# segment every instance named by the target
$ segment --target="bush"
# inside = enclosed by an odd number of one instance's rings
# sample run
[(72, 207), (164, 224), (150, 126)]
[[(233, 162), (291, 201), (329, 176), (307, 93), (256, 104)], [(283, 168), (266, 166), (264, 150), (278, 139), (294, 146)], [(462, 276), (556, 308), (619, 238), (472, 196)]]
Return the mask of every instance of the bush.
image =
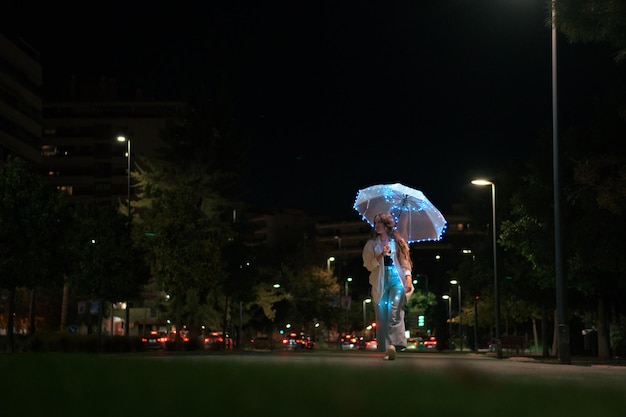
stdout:
[[(83, 335), (75, 335), (58, 331), (60, 332), (38, 332), (32, 335), (14, 335), (14, 347), (13, 351), (16, 353), (27, 352), (52, 352), (75, 353), (111, 353), (136, 352), (142, 349), (141, 341), (139, 337)], [(0, 351), (6, 352), (7, 348), (7, 337), (3, 335), (0, 339)]]

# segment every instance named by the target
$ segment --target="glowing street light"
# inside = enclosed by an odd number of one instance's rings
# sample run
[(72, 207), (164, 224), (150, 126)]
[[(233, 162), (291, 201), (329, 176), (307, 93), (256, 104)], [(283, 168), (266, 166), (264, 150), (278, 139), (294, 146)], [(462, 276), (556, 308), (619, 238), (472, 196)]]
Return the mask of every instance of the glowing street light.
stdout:
[(367, 303), (371, 303), (371, 298), (367, 297), (369, 298), (364, 299), (362, 303), (363, 311), (363, 325), (364, 323), (363, 331), (363, 335), (365, 335), (365, 331), (367, 327), (366, 305)]
[(348, 296), (349, 294), (349, 283), (353, 281), (352, 277), (348, 277), (346, 280), (344, 285), (345, 289), (345, 295)]
[(476, 179), (471, 181), (472, 184), (480, 186), (491, 186), (492, 192), (492, 227), (493, 249), (493, 263), (494, 285), (494, 309), (495, 331), (495, 339), (496, 339), (498, 358), (501, 354), (500, 345), (499, 313), (499, 297), (497, 271), (497, 248), (496, 219), (496, 192), (495, 185), (493, 182), (483, 179)]
[(118, 142), (127, 142), (127, 154), (126, 152), (127, 160), (127, 196), (128, 218), (129, 226), (131, 221), (131, 212), (130, 193), (131, 163), (131, 140), (123, 136), (118, 136), (117, 139)]
[(459, 325), (459, 333), (458, 331), (460, 342), (460, 347), (461, 353), (463, 350), (463, 342), (462, 321), (462, 311), (461, 290), (461, 286), (459, 282), (454, 279), (449, 281), (451, 285), (456, 285), (457, 287), (458, 299), (458, 303)]
[[(128, 220), (128, 228), (130, 231), (131, 219), (131, 201), (130, 197), (131, 183), (131, 140), (121, 135), (116, 138), (118, 142), (127, 142), (127, 150), (126, 154), (127, 160), (127, 198)], [(124, 333), (127, 338), (129, 335), (129, 327), (130, 315), (128, 302), (125, 311), (125, 320)]]
[(333, 256), (332, 256), (327, 259), (327, 272), (330, 273), (331, 263), (335, 261), (335, 257)]
[(451, 309), (451, 298), (452, 297), (447, 294), (443, 294), (445, 295), (442, 295), (442, 299), (446, 300), (448, 303), (448, 313), (449, 333), (449, 340), (448, 345), (449, 349), (452, 349), (452, 330)]

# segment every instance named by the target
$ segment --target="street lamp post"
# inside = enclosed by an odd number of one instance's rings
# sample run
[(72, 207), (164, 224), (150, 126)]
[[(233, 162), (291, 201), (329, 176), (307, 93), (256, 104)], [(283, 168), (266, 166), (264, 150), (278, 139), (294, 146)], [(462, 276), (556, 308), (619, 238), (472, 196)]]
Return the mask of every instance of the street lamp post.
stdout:
[(563, 277), (561, 243), (562, 238), (561, 233), (560, 200), (560, 175), (559, 162), (558, 127), (557, 82), (557, 38), (556, 15), (556, 0), (551, 0), (551, 34), (552, 46), (551, 50), (552, 54), (551, 58), (552, 64), (552, 109), (553, 127), (552, 131), (553, 137), (553, 188), (554, 210), (555, 274), (556, 300), (558, 332), (558, 352), (560, 363), (565, 364), (570, 364), (570, 337), (569, 326), (566, 321), (565, 302), (565, 285)]
[(331, 256), (332, 257), (327, 258), (327, 272), (330, 273), (331, 263), (335, 261), (335, 257)]
[(341, 279), (342, 275), (342, 263), (344, 262), (342, 250), (342, 240), (340, 236), (334, 236), (334, 239), (337, 240), (337, 249), (338, 257), (336, 265), (337, 273), (338, 278)]
[(441, 298), (448, 301), (448, 313), (449, 333), (448, 347), (451, 351), (452, 343), (452, 332), (451, 311), (451, 298), (448, 294), (444, 294)]
[[(117, 137), (117, 141), (127, 143), (127, 201), (128, 217), (127, 219), (128, 229), (130, 233), (131, 219), (131, 205), (130, 194), (131, 186), (130, 188), (131, 180), (131, 140), (121, 135)], [(126, 302), (124, 334), (127, 338), (129, 335), (129, 329), (130, 313), (129, 315), (130, 303)]]
[(346, 280), (344, 285), (345, 289), (345, 295), (343, 299), (342, 306), (346, 311), (346, 324), (348, 327), (349, 323), (349, 313), (351, 302), (351, 300), (349, 296), (349, 284), (352, 280), (353, 279), (349, 276)]
[(497, 267), (497, 244), (496, 221), (496, 192), (495, 185), (493, 182), (483, 179), (476, 179), (471, 181), (472, 184), (482, 186), (490, 185), (492, 190), (492, 227), (493, 249), (493, 263), (494, 285), (494, 309), (495, 331), (495, 338), (497, 346), (497, 351), (498, 357), (501, 357), (500, 340), (499, 315), (499, 297)]
[(353, 281), (352, 277), (348, 277), (346, 280), (344, 285), (345, 289), (345, 296), (347, 297), (349, 294), (349, 283)]
[(127, 143), (127, 196), (128, 220), (128, 224), (130, 225), (131, 219), (131, 210), (130, 195), (131, 167), (131, 140), (123, 136), (118, 136), (116, 141), (123, 142)]
[(460, 342), (460, 350), (462, 353), (463, 349), (463, 343), (462, 320), (462, 310), (461, 291), (461, 287), (460, 283), (456, 280), (452, 279), (450, 282), (451, 285), (456, 285), (457, 287), (458, 303), (459, 325), (459, 331), (458, 331)]
[(478, 296), (474, 296), (474, 301), (473, 299), (474, 307), (474, 351), (478, 353), (478, 335), (477, 331), (478, 323), (478, 312), (477, 307)]
[(365, 334), (367, 327), (366, 303), (371, 303), (371, 298), (367, 298), (362, 301), (363, 320), (364, 327), (363, 330), (363, 335), (365, 338)]

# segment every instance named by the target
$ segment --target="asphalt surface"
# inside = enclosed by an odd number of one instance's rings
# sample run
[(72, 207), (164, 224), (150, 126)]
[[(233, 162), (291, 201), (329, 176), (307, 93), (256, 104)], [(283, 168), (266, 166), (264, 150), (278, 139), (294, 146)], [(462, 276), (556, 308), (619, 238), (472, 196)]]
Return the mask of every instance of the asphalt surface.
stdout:
[(329, 365), (341, 367), (390, 367), (397, 366), (414, 368), (419, 373), (443, 374), (465, 380), (479, 380), (483, 382), (513, 381), (533, 383), (539, 378), (543, 383), (592, 385), (596, 387), (603, 386), (626, 390), (626, 361), (618, 360), (603, 363), (591, 358), (572, 358), (571, 364), (562, 364), (556, 359), (525, 356), (517, 356), (498, 358), (493, 354), (422, 352), (399, 352), (395, 361), (383, 361), (381, 353), (357, 351), (276, 351), (272, 352), (254, 351), (228, 351), (224, 352), (201, 352), (193, 354), (186, 353), (164, 352), (152, 356), (156, 358), (174, 358), (206, 361), (231, 362), (238, 364), (253, 363), (319, 365)]

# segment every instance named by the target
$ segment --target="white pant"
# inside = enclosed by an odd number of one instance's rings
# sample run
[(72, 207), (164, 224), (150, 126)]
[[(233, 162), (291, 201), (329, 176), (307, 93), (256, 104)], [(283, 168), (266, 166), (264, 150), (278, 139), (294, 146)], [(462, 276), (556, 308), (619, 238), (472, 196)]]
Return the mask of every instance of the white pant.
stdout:
[(404, 292), (404, 287), (398, 274), (397, 269), (393, 266), (386, 266), (383, 290), (380, 301), (377, 306), (377, 333), (378, 351), (385, 352), (388, 345), (393, 345), (398, 349), (402, 349), (406, 347), (406, 341), (404, 315), (404, 307), (406, 299)]

